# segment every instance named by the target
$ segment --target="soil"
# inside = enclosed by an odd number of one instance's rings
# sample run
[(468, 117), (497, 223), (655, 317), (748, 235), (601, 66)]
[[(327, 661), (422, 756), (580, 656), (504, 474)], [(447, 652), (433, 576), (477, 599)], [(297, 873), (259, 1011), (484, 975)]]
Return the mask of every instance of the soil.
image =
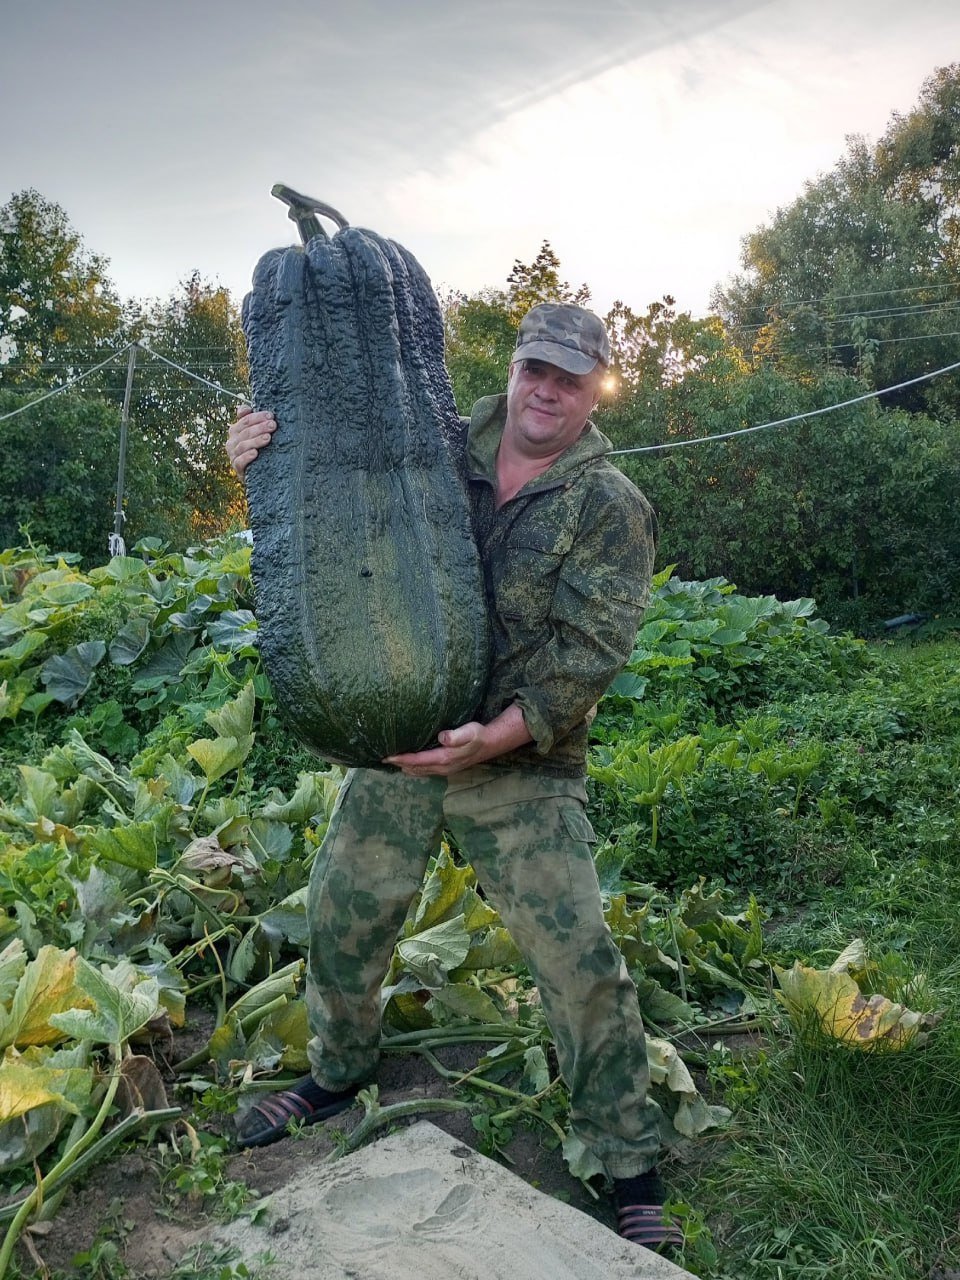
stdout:
[[(181, 1169), (174, 1148), (190, 1132), (183, 1121), (94, 1169), (80, 1187), (69, 1190), (53, 1221), (29, 1229), (17, 1257), (24, 1276), (100, 1276), (130, 1280), (158, 1280), (162, 1277), (233, 1274), (216, 1269), (203, 1271), (186, 1264), (227, 1204), (235, 1204), (235, 1184), (242, 1184), (248, 1191), (247, 1206), (289, 1182), (310, 1162), (329, 1156), (364, 1115), (358, 1107), (264, 1148), (240, 1151), (226, 1158), (221, 1184), (210, 1194), (182, 1192), (172, 1185), (171, 1169)], [(610, 1202), (602, 1193), (595, 1197), (567, 1171), (560, 1149), (549, 1141), (550, 1135), (540, 1127), (518, 1129), (499, 1157), (515, 1173), (541, 1191), (560, 1198), (612, 1227), (614, 1219)], [(392, 1054), (384, 1056), (377, 1081), (382, 1105), (427, 1098), (463, 1098), (417, 1054)], [(206, 1042), (210, 1027), (194, 1022), (156, 1059), (172, 1102), (189, 1108), (171, 1063), (183, 1060)], [(410, 1120), (428, 1119), (468, 1148), (483, 1149), (468, 1112), (423, 1112)], [(465, 1072), (474, 1066), (481, 1050), (461, 1045), (438, 1054), (446, 1067)], [(200, 1133), (233, 1138), (233, 1119), (222, 1116), (222, 1123), (191, 1121)], [(98, 1270), (91, 1270), (91, 1251), (104, 1250), (108, 1251)]]

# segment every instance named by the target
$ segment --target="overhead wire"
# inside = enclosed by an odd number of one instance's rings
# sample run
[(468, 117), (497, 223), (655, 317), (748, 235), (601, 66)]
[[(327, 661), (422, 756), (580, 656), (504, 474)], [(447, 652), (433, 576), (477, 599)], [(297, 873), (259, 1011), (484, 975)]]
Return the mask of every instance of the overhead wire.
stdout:
[(86, 378), (99, 371), (134, 348), (158, 360), (208, 388), (241, 402), (247, 398), (244, 393), (230, 390), (163, 356), (138, 342), (132, 342), (113, 353), (103, 361), (59, 386), (48, 391), (13, 410), (0, 415), (0, 422), (16, 416), (52, 397), (68, 391)]
[(784, 426), (794, 422), (822, 415), (866, 401), (942, 375), (960, 368), (960, 360), (940, 369), (909, 379), (888, 387), (872, 391), (835, 404), (789, 416), (782, 419), (700, 438), (666, 442), (661, 444), (614, 450), (607, 456), (621, 456), (632, 454), (662, 451), (693, 446), (706, 443), (717, 443), (741, 436)]

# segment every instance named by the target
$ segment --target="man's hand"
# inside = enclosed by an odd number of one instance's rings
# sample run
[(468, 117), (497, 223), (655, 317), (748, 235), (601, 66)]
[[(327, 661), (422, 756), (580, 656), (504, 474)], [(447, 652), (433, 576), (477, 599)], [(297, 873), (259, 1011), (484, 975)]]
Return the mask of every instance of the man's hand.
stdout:
[(492, 757), (485, 752), (486, 744), (483, 725), (476, 722), (470, 722), (455, 729), (441, 731), (438, 735), (439, 747), (419, 752), (402, 754), (387, 757), (384, 762), (398, 766), (406, 775), (415, 777), (436, 776), (450, 776)]
[(242, 478), (248, 465), (258, 456), (258, 451), (269, 443), (276, 426), (273, 413), (269, 411), (254, 411), (251, 406), (242, 403), (237, 410), (237, 420), (229, 427), (226, 443), (226, 449), (231, 465), (238, 477)]
[(443, 730), (438, 735), (439, 747), (424, 751), (394, 755), (386, 758), (384, 762), (398, 767), (406, 774), (413, 777), (450, 776), (493, 759), (507, 752), (532, 741), (519, 706), (514, 703), (488, 724), (469, 722), (455, 729)]

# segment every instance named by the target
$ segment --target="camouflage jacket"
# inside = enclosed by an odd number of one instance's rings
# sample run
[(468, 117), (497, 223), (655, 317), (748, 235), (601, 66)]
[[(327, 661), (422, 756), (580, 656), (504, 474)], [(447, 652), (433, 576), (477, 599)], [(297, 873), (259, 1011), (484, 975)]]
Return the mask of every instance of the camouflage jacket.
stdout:
[(492, 767), (520, 767), (563, 776), (579, 776), (585, 772), (588, 727), (596, 703), (630, 655), (649, 588), (657, 537), (656, 516), (646, 499), (605, 456), (613, 445), (591, 422), (578, 440), (546, 471), (496, 510), (495, 460), (506, 412), (505, 395), (478, 400), (470, 419), (466, 442), (466, 474), (476, 536), (483, 564), (491, 626), (493, 656), (489, 683), (479, 718), (487, 723), (514, 702), (518, 703), (534, 742), (489, 762)]

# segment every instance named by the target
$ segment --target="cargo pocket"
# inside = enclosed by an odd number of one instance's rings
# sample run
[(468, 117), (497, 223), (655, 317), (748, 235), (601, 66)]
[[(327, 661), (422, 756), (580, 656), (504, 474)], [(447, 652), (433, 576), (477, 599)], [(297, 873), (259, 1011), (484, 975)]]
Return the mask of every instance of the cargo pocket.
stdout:
[(597, 838), (590, 822), (580, 807), (565, 807), (560, 810), (562, 827), (569, 839), (565, 850), (572, 906), (575, 913), (578, 928), (602, 929), (603, 917), (599, 885), (593, 855), (593, 847)]
[(590, 844), (595, 843), (597, 838), (590, 822), (585, 813), (580, 808), (565, 808), (560, 811), (562, 820), (568, 834), (575, 840)]

